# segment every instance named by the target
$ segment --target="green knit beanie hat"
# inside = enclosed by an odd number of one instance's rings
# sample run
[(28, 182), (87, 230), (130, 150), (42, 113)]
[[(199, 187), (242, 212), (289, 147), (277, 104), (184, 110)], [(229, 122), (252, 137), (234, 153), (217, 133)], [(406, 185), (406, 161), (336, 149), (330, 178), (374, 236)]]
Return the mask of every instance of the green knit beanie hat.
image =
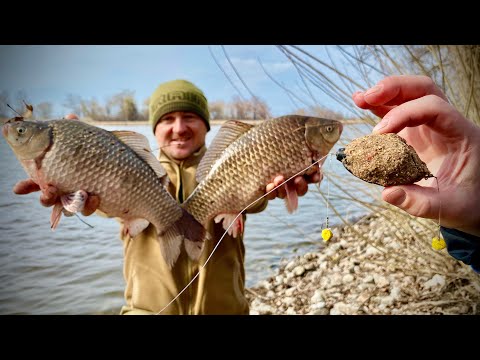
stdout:
[(150, 99), (149, 110), (149, 121), (152, 126), (153, 133), (155, 131), (155, 127), (162, 116), (170, 112), (179, 111), (189, 111), (198, 114), (204, 121), (207, 127), (207, 131), (210, 131), (208, 102), (203, 92), (191, 82), (184, 80), (175, 80), (163, 83), (155, 90)]

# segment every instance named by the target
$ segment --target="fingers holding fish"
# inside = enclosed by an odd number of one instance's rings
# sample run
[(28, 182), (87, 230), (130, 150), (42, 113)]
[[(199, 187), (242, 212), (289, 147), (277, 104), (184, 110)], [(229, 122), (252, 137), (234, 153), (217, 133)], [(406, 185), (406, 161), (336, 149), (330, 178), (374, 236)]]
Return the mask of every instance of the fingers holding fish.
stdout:
[(48, 207), (55, 205), (59, 200), (58, 197), (58, 189), (52, 185), (48, 185), (45, 189), (42, 189), (42, 192), (40, 196), (40, 201), (43, 206)]
[(13, 189), (13, 192), (18, 195), (23, 195), (38, 191), (40, 191), (40, 186), (31, 179), (29, 177), (29, 179), (18, 181), (20, 182), (16, 183)]
[(40, 196), (40, 202), (43, 206), (48, 207), (52, 206), (56, 204), (58, 200), (58, 192), (57, 188), (49, 184), (45, 189), (41, 189), (40, 186), (31, 179), (27, 179), (17, 182), (14, 187), (12, 191), (16, 194), (21, 195), (31, 194), (29, 193), (40, 191), (42, 192)]
[(64, 119), (69, 120), (79, 120), (79, 118), (76, 114), (70, 113), (66, 115), (65, 114)]
[(96, 195), (89, 195), (86, 200), (85, 205), (81, 213), (85, 216), (88, 216), (92, 214), (97, 210), (100, 205), (100, 197)]
[[(318, 164), (315, 165), (306, 170), (302, 175), (297, 176), (289, 181), (289, 185), (293, 185), (295, 189), (298, 196), (303, 196), (307, 193), (308, 189), (308, 184), (313, 183), (319, 183), (323, 179), (323, 175)], [(272, 200), (276, 198), (284, 199), (287, 194), (286, 184), (284, 184), (267, 195), (266, 197), (268, 200)], [(266, 189), (266, 193), (270, 192), (273, 189), (281, 184), (286, 180), (284, 176), (280, 175), (275, 177), (271, 183), (267, 184)]]
[[(312, 175), (298, 176), (288, 181), (289, 185), (293, 185), (298, 196), (303, 196), (307, 193), (308, 189), (308, 183), (317, 182), (315, 178), (319, 178), (318, 173)], [(284, 199), (287, 194), (286, 183), (271, 192), (271, 190), (283, 183), (286, 179), (281, 175), (276, 177), (271, 183), (267, 184), (266, 189), (266, 193), (270, 192), (266, 197), (268, 200), (272, 200), (276, 198)]]
[(319, 164), (318, 163), (313, 166), (308, 169), (307, 169), (303, 175), (303, 177), (307, 183), (307, 184), (314, 183), (320, 183), (323, 178), (323, 173), (321, 172)]
[(308, 184), (313, 183), (320, 183), (323, 179), (323, 173), (321, 172), (317, 172), (311, 175), (304, 175), (304, 178)]
[[(55, 186), (49, 185), (44, 189), (42, 190), (38, 184), (31, 179), (25, 179), (27, 180), (22, 180), (14, 185), (13, 192), (18, 195), (24, 195), (39, 191), (43, 191), (42, 192), (40, 196), (40, 201), (43, 206), (48, 207), (55, 205), (56, 203), (60, 203), (60, 199), (59, 195), (58, 190)], [(84, 216), (88, 216), (94, 213), (98, 208), (100, 204), (100, 197), (96, 195), (90, 195), (86, 197), (85, 204), (81, 212)]]
[(307, 193), (308, 189), (308, 184), (306, 180), (303, 176), (298, 176), (293, 179), (289, 181), (295, 185), (296, 192), (298, 196), (303, 196)]
[(279, 198), (284, 199), (286, 195), (286, 191), (284, 186), (281, 186), (274, 190), (273, 189), (275, 188), (285, 181), (285, 178), (281, 175), (276, 177), (275, 177), (271, 183), (267, 184), (266, 188), (266, 192), (269, 194), (265, 197), (269, 200), (272, 200), (278, 197)]

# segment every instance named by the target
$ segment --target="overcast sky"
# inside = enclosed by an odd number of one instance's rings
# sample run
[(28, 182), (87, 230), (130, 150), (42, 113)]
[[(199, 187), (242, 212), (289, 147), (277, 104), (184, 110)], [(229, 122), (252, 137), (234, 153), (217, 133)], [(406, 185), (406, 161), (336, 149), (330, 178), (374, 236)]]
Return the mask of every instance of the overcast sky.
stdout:
[[(181, 78), (192, 81), (204, 91), (209, 101), (221, 100), (229, 101), (240, 92), (243, 97), (250, 98), (250, 94), (235, 74), (225, 55), (223, 48), (219, 45), (116, 45), (7, 45), (0, 47), (0, 91), (7, 90), (12, 96), (22, 89), (32, 104), (47, 102), (54, 104), (54, 116), (60, 116), (68, 110), (62, 106), (68, 94), (78, 95), (85, 100), (97, 99), (102, 105), (107, 98), (124, 90), (133, 90), (139, 107), (161, 82)], [(288, 95), (264, 73), (259, 60), (270, 75), (293, 90), (302, 83), (295, 68), (276, 46), (268, 45), (225, 45), (224, 50), (252, 93), (267, 102), (273, 115), (278, 116), (293, 112), (299, 104), (294, 104)], [(343, 110), (327, 96), (320, 96), (319, 100), (325, 106), (334, 110)], [(234, 82), (233, 86), (215, 61), (210, 50), (221, 66)], [(323, 54), (319, 46), (319, 57)]]

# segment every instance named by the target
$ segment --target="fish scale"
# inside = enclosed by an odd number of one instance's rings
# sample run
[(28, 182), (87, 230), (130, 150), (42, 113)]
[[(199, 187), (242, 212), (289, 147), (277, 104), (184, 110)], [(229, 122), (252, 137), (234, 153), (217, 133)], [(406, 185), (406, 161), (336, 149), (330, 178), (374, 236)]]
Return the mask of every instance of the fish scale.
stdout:
[[(183, 205), (200, 223), (205, 224), (217, 215), (238, 213), (251, 203), (265, 194), (266, 185), (279, 175), (283, 175), (286, 179), (309, 166), (315, 160), (328, 153), (338, 139), (343, 128), (340, 122), (333, 120), (291, 115), (284, 117), (268, 120), (252, 128), (243, 134), (224, 149), (207, 174)], [(325, 131), (318, 131), (318, 135), (327, 137), (316, 141), (322, 145), (317, 148), (309, 148), (306, 139), (306, 126), (307, 122), (323, 129), (331, 128), (332, 134), (324, 135)]]
[[(99, 210), (109, 216), (123, 219), (127, 233), (134, 237), (151, 223), (157, 228), (158, 240), (166, 264), (171, 268), (180, 254), (182, 242), (190, 258), (198, 260), (207, 234), (203, 226), (182, 208), (164, 187), (162, 178), (166, 173), (158, 161), (151, 153), (147, 139), (143, 135), (133, 132), (121, 131), (111, 132), (79, 121), (65, 120), (55, 120), (36, 122), (11, 119), (3, 127), (2, 131), (13, 151), (33, 181), (45, 189), (47, 185), (54, 185), (58, 190), (60, 195), (68, 195), (82, 191), (100, 198)], [(62, 202), (55, 205), (52, 215), (52, 228), (56, 227), (61, 215)], [(68, 196), (64, 196), (61, 201), (67, 201)]]
[[(176, 201), (165, 191), (158, 191), (162, 186), (160, 180), (151, 168), (144, 162), (139, 160), (138, 156), (129, 148), (109, 132), (85, 128), (84, 123), (66, 120), (51, 122), (54, 140), (51, 149), (46, 153), (42, 162), (42, 166), (45, 182), (51, 184), (61, 184), (61, 191), (65, 193), (72, 193), (80, 188), (88, 193), (99, 195), (101, 200), (100, 210), (114, 217), (124, 217), (125, 210), (129, 210), (129, 218), (145, 217), (152, 219), (162, 216), (162, 222), (155, 221), (158, 228), (162, 231), (177, 221), (182, 213)], [(83, 136), (75, 136), (80, 131)], [(81, 161), (71, 161), (77, 157)]]

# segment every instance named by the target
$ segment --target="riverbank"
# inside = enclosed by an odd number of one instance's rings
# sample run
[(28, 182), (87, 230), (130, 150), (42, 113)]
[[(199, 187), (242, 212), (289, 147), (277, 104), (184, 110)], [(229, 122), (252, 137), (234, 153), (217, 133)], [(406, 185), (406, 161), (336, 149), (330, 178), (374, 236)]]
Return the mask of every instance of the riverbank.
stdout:
[[(112, 126), (139, 125), (149, 125), (149, 121), (95, 121), (88, 119), (82, 118), (81, 120), (93, 125), (97, 126), (114, 125)], [(260, 124), (265, 120), (237, 120), (239, 121), (253, 125)], [(229, 120), (212, 119), (210, 122), (211, 125), (221, 125)], [(361, 120), (340, 120), (345, 124), (354, 124), (365, 123)]]
[[(114, 125), (112, 126), (137, 125), (149, 125), (149, 121), (95, 121), (88, 119), (81, 119), (81, 120), (93, 125), (97, 126)], [(238, 120), (240, 121), (254, 125), (263, 122), (263, 120)], [(210, 120), (210, 124), (213, 125), (221, 125), (227, 121), (229, 120)]]
[(480, 314), (480, 276), (469, 267), (449, 256), (446, 249), (439, 251), (433, 250), (430, 245), (431, 237), (437, 235), (421, 226), (424, 219), (416, 220), (412, 218), (392, 224), (380, 215), (366, 217), (354, 225), (335, 230), (336, 235), (326, 245), (322, 250), (296, 257), (282, 264), (275, 275), (266, 279), (256, 286), (246, 290), (251, 307), (250, 314), (296, 314), (331, 315), (348, 314)]

